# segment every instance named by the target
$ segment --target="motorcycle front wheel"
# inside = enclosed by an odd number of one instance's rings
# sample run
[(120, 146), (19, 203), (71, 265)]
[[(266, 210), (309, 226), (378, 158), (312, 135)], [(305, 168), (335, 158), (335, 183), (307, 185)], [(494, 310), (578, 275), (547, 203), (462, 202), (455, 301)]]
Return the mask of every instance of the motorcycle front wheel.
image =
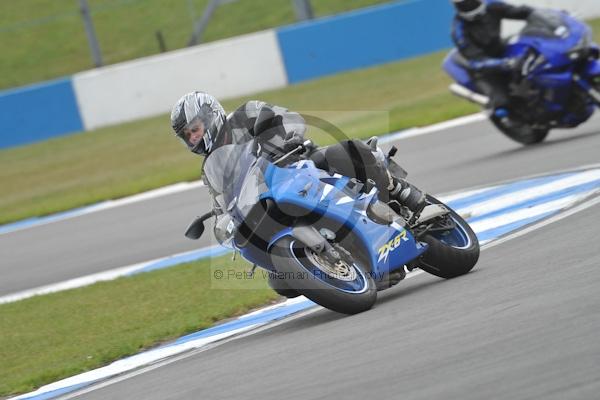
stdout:
[(334, 264), (293, 238), (285, 237), (276, 242), (271, 251), (271, 261), (276, 270), (279, 279), (283, 279), (288, 287), (324, 307), (334, 311), (346, 314), (355, 314), (371, 309), (377, 298), (376, 284), (365, 266), (356, 261), (351, 262), (341, 261)]
[(501, 119), (493, 115), (490, 118), (491, 122), (506, 136), (515, 141), (524, 145), (531, 145), (539, 143), (545, 140), (550, 130), (549, 128), (534, 128), (529, 125), (519, 121), (511, 119), (509, 124), (506, 123)]

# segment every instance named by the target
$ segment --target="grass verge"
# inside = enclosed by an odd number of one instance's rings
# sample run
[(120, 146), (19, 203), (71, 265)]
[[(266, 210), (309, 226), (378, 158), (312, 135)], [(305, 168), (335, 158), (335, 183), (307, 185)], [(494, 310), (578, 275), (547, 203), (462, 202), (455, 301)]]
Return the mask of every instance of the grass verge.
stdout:
[[(104, 200), (117, 198), (181, 181), (198, 179), (200, 174), (200, 159), (190, 154), (170, 133), (169, 118), (166, 114), (158, 117), (53, 139), (28, 146), (0, 151), (0, 178), (3, 194), (0, 198), (0, 224), (34, 216), (44, 215)], [(419, 125), (425, 125), (476, 111), (475, 107), (452, 97), (447, 91), (448, 80), (439, 67), (444, 54), (439, 53), (420, 58), (338, 75), (224, 102), (226, 109), (231, 111), (244, 101), (256, 98), (303, 112), (327, 115), (327, 119), (337, 125), (350, 137), (364, 137)], [(322, 136), (315, 138), (319, 144), (326, 144), (334, 139)]]
[(33, 298), (0, 306), (0, 397), (29, 391), (48, 383), (105, 365), (115, 360), (188, 333), (212, 326), (218, 321), (245, 313), (250, 309), (276, 301), (278, 297), (267, 285), (263, 274), (257, 273), (252, 281), (245, 279), (212, 280), (212, 272), (218, 269), (227, 271), (244, 271), (250, 267), (242, 260), (232, 262), (229, 256), (212, 260), (206, 260), (81, 288)]
[[(167, 114), (158, 117), (58, 138), (28, 146), (0, 151), (0, 177), (2, 195), (0, 199), (0, 224), (35, 216), (45, 215), (108, 199), (118, 198), (172, 183), (198, 179), (200, 162), (183, 148), (170, 134), (169, 119)], [(319, 79), (281, 89), (225, 101), (224, 106), (231, 111), (244, 101), (256, 98), (303, 112), (323, 114), (346, 133), (348, 137), (365, 137), (414, 126), (421, 126), (476, 112), (478, 108), (460, 99), (455, 98), (446, 90), (450, 80), (439, 67), (445, 53), (436, 53), (427, 56)], [(591, 22), (596, 40), (600, 41), (600, 18)], [(316, 132), (315, 137), (318, 144), (327, 144), (334, 140)]]

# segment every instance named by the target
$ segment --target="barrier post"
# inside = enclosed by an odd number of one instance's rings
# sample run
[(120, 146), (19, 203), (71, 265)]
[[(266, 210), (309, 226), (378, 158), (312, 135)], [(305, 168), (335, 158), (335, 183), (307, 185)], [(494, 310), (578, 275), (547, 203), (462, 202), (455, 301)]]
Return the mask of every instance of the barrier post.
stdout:
[(80, 10), (84, 24), (93, 60), (95, 66), (98, 67), (102, 66), (103, 64), (101, 53), (90, 12), (89, 6), (86, 0), (79, 0), (80, 6)]

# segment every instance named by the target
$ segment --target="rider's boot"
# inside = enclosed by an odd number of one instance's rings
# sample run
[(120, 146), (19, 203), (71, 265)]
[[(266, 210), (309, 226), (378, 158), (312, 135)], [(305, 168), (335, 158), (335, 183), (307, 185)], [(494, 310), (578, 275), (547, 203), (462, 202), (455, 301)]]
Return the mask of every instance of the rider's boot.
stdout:
[(402, 205), (407, 207), (412, 212), (414, 216), (418, 216), (427, 204), (426, 201), (426, 194), (418, 189), (414, 186), (403, 179), (400, 179), (390, 176), (390, 182), (388, 188), (390, 195), (390, 201), (395, 200)]
[(396, 285), (406, 277), (406, 272), (404, 268), (391, 272), (383, 279), (376, 282), (376, 286), (378, 291), (384, 290)]

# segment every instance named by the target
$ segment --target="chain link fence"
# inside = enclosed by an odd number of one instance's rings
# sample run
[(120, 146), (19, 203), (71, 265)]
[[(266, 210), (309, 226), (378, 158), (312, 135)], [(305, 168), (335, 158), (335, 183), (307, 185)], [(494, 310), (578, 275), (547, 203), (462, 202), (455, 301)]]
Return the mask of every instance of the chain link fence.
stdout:
[(0, 89), (8, 88), (67, 75), (102, 65), (106, 65), (185, 47), (191, 44), (206, 42), (292, 23), (300, 19), (336, 13), (347, 10), (385, 2), (385, 0), (320, 0), (316, 1), (300, 0), (26, 0), (0, 2), (0, 51), (3, 61), (0, 65)]

